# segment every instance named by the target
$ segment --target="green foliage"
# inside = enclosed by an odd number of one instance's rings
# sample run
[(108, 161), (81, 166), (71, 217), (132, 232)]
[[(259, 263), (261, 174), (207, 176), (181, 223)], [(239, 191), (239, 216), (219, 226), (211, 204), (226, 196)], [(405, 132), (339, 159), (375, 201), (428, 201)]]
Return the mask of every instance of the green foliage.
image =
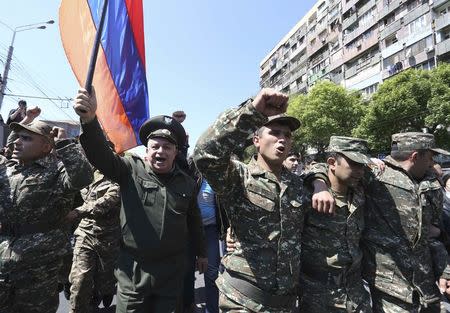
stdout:
[(366, 113), (359, 126), (353, 131), (353, 135), (367, 139), (373, 150), (378, 151), (390, 151), (391, 134), (407, 131), (420, 131), (424, 128), (428, 128), (430, 132), (435, 133), (438, 145), (446, 148), (450, 146), (446, 129), (450, 124), (450, 64), (443, 64), (430, 71), (411, 69), (398, 74), (382, 83), (377, 91), (372, 97)]
[(311, 89), (307, 95), (300, 94), (291, 97), (289, 101), (288, 114), (297, 117), (302, 123), (300, 129), (294, 134), (295, 146), (298, 150), (302, 150), (299, 146), (309, 146), (317, 148), (319, 152), (323, 150), (328, 143), (330, 136), (335, 135), (350, 136), (352, 131), (359, 123), (364, 113), (364, 107), (362, 99), (358, 92), (349, 91), (341, 86), (329, 81), (320, 81)]

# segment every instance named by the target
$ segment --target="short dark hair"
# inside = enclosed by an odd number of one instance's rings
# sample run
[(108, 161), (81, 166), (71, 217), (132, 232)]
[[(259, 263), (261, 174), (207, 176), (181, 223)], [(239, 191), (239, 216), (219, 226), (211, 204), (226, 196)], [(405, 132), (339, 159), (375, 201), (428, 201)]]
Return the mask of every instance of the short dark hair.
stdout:
[(301, 158), (301, 154), (298, 152), (294, 150), (292, 150), (288, 153), (287, 157), (294, 156), (298, 158)]
[(407, 160), (412, 153), (416, 151), (417, 151), (419, 156), (421, 156), (421, 157), (425, 155), (427, 151), (431, 151), (427, 149), (417, 149), (419, 150), (405, 151), (397, 150), (391, 151), (391, 156), (394, 160), (399, 161), (403, 161)]
[(27, 104), (28, 103), (24, 100), (19, 100), (18, 104), (19, 106), (22, 105), (26, 106)]

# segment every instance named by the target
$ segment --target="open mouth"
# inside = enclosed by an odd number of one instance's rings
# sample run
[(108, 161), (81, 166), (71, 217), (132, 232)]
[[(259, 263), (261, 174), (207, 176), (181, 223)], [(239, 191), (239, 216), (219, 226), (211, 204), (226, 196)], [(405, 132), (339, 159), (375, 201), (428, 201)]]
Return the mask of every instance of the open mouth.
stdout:
[(155, 157), (155, 160), (158, 162), (162, 162), (166, 161), (166, 158), (160, 157)]
[(276, 148), (277, 152), (282, 153), (284, 153), (285, 149), (285, 147), (284, 146), (280, 146)]

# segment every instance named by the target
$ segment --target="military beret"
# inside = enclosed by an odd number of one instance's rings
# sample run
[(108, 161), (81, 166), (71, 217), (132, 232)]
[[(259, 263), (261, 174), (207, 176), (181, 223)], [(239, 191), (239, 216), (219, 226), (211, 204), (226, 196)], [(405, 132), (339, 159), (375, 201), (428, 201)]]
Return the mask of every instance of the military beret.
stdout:
[(391, 151), (403, 151), (426, 150), (430, 150), (436, 153), (447, 155), (450, 155), (448, 151), (442, 149), (436, 148), (434, 135), (428, 133), (416, 132), (407, 132), (403, 133), (397, 133), (392, 135)]
[(151, 118), (146, 121), (141, 127), (139, 131), (139, 136), (140, 140), (143, 145), (147, 146), (148, 139), (158, 137), (167, 139), (172, 142), (178, 146), (183, 146), (186, 142), (186, 133), (183, 126), (173, 118), (169, 116), (164, 115), (160, 115)]
[(370, 163), (368, 144), (367, 141), (359, 138), (339, 136), (331, 136), (329, 145), (326, 151), (329, 152), (336, 152), (342, 154), (351, 160), (358, 163), (366, 164)]

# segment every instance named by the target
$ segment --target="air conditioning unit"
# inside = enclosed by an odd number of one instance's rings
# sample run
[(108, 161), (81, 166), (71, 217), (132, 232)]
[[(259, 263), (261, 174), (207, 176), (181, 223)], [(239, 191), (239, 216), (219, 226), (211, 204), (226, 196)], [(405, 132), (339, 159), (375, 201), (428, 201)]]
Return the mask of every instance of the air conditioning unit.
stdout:
[(434, 47), (432, 46), (430, 47), (426, 47), (425, 50), (426, 53), (430, 53), (430, 52), (434, 51)]

